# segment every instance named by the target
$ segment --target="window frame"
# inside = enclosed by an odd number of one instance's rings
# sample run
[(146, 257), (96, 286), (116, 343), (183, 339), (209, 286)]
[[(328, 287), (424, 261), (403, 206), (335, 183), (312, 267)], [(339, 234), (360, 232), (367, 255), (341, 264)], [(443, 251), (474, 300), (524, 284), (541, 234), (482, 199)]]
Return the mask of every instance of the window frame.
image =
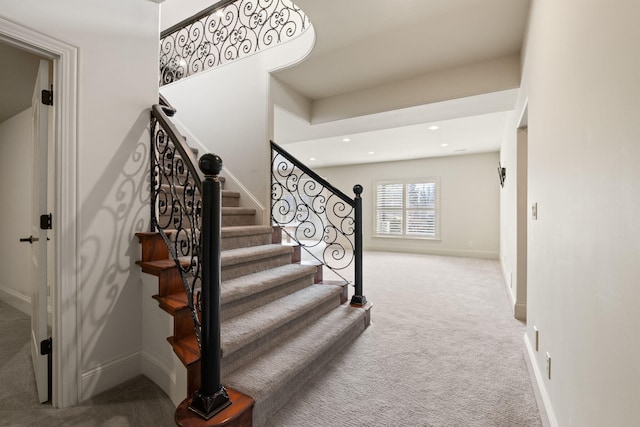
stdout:
[[(374, 182), (373, 213), (373, 237), (397, 239), (426, 240), (441, 240), (440, 233), (440, 212), (441, 208), (440, 201), (440, 194), (441, 190), (440, 177), (427, 177), (429, 178), (386, 180), (379, 180)], [(408, 186), (412, 184), (425, 184), (435, 184), (435, 204), (434, 208), (408, 208)], [(408, 216), (408, 211), (433, 211), (435, 217), (434, 236), (427, 235), (411, 234), (407, 232)], [(389, 185), (402, 184), (402, 207), (378, 208), (378, 191), (380, 185)], [(402, 211), (402, 233), (380, 233), (378, 225), (380, 211)]]

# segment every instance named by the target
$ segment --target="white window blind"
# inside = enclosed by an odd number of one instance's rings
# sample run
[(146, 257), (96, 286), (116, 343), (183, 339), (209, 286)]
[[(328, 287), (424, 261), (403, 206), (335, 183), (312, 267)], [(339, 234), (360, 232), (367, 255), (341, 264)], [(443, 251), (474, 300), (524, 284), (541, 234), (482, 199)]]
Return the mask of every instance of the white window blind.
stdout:
[(378, 183), (376, 187), (376, 225), (375, 233), (379, 236), (390, 236), (439, 239), (438, 226), (438, 178), (403, 182), (390, 182)]
[(382, 183), (377, 186), (376, 195), (377, 216), (376, 223), (376, 234), (403, 235), (403, 193), (404, 189), (402, 183)]

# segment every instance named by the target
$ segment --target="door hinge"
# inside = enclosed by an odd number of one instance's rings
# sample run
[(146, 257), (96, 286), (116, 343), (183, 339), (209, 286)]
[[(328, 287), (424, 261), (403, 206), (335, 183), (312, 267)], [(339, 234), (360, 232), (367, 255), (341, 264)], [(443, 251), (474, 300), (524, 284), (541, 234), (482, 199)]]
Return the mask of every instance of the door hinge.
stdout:
[(53, 106), (53, 86), (51, 86), (51, 90), (42, 90), (41, 94), (41, 98), (42, 104), (50, 106)]
[(50, 337), (40, 342), (40, 354), (43, 355), (47, 355), (51, 354), (52, 350), (52, 338)]
[(52, 215), (50, 212), (49, 214), (41, 215), (40, 218), (40, 229), (45, 230), (52, 229)]

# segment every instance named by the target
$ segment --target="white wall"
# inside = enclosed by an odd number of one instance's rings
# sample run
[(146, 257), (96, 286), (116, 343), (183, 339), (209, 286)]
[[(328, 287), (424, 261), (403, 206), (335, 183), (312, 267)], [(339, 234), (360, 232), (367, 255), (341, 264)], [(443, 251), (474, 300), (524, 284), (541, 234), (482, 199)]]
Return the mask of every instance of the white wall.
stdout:
[[(552, 424), (564, 426), (636, 426), (640, 417), (640, 370), (639, 311), (640, 243), (640, 144), (638, 140), (640, 133), (640, 84), (640, 59), (637, 42), (640, 37), (640, 4), (635, 0), (621, 0), (613, 3), (591, 0), (533, 1), (523, 79), (523, 97), (528, 95), (529, 153), (529, 204), (538, 203), (538, 221), (528, 221), (528, 304), (526, 341)], [(545, 352), (550, 354), (552, 362), (551, 380), (546, 378)], [(534, 324), (540, 331), (540, 351), (534, 351)]]
[(139, 258), (139, 245), (133, 233), (146, 229), (148, 221), (147, 184), (148, 125), (149, 107), (157, 101), (159, 5), (151, 1), (114, 0), (107, 2), (96, 0), (60, 0), (53, 2), (0, 0), (0, 15), (12, 21), (78, 47), (78, 145), (77, 196), (78, 200), (77, 225), (80, 266), (77, 295), (79, 299), (78, 338), (81, 355), (79, 398), (86, 398), (140, 373), (141, 327), (140, 272), (134, 262)]
[(372, 88), (313, 101), (311, 124), (324, 123), (371, 114), (466, 97), (517, 88), (520, 69), (518, 55), (504, 57), (430, 73), (425, 76), (417, 77), (402, 81), (398, 81)]
[(186, 19), (211, 6), (217, 2), (217, 0), (165, 0), (161, 6), (161, 22), (160, 20), (161, 30), (164, 30)]
[[(316, 172), (327, 179), (330, 183), (348, 195), (353, 196), (352, 188), (356, 184), (363, 184), (363, 243), (365, 250), (408, 252), (498, 259), (499, 245), (499, 184), (496, 170), (498, 159), (498, 152), (472, 155), (444, 157), (406, 161), (366, 164), (327, 168), (318, 168)], [(373, 237), (375, 208), (375, 183), (379, 180), (390, 180), (440, 177), (440, 240), (406, 239)]]
[(0, 259), (0, 269), (3, 273), (0, 277), (0, 299), (30, 315), (31, 313), (30, 267), (31, 245), (19, 242), (20, 238), (29, 236), (31, 232), (31, 205), (32, 159), (31, 154), (32, 110), (30, 108), (3, 122), (0, 125), (0, 148), (2, 152), (0, 159), (0, 194), (5, 202), (0, 204), (0, 245), (3, 249), (3, 255)]
[[(273, 104), (270, 100), (270, 71), (293, 64), (306, 56), (312, 47), (315, 39), (315, 31), (311, 28), (300, 36), (288, 42), (234, 62), (199, 73), (162, 87), (161, 92), (178, 111), (176, 117), (209, 151), (219, 155), (224, 163), (262, 206), (269, 206), (270, 160), (270, 149), (269, 142), (273, 134)], [(268, 210), (263, 221), (268, 222)]]
[(504, 132), (500, 155), (500, 160), (502, 167), (506, 168), (506, 180), (500, 194), (500, 259), (514, 314), (517, 319), (526, 320), (527, 300), (527, 289), (526, 285), (527, 271), (527, 240), (526, 236), (527, 220), (530, 213), (527, 201), (527, 180), (528, 176), (527, 163), (528, 152), (527, 145), (527, 133), (525, 129), (519, 129), (525, 100), (522, 96), (522, 90), (516, 104), (516, 108), (509, 116)]

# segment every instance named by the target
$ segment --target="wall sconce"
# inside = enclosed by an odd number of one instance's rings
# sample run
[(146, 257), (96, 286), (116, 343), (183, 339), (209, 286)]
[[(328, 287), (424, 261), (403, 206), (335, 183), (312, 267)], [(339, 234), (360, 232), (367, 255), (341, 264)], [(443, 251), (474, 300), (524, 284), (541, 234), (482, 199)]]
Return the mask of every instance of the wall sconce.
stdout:
[(501, 166), (500, 162), (499, 161), (498, 168), (498, 173), (501, 187), (504, 187), (504, 183), (506, 178), (506, 168), (505, 168)]

